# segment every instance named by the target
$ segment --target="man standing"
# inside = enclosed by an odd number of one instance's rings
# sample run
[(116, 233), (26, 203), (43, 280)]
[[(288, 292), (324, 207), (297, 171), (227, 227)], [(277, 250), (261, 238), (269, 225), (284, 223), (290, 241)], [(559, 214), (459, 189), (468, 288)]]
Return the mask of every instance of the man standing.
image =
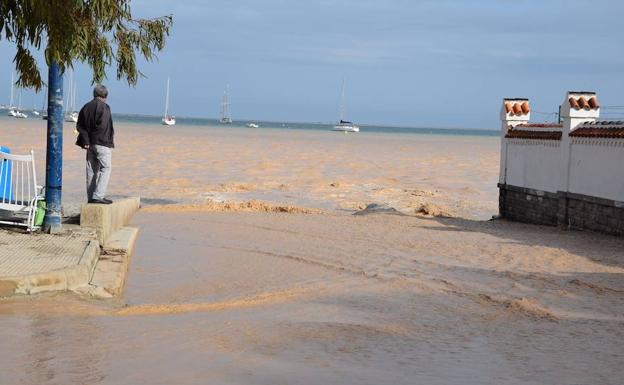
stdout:
[(111, 111), (109, 106), (106, 102), (108, 94), (106, 87), (102, 85), (96, 85), (93, 91), (94, 99), (82, 107), (79, 113), (77, 124), (78, 137), (76, 145), (86, 150), (86, 182), (88, 203), (107, 204), (113, 203), (110, 199), (105, 198), (106, 191), (111, 172), (112, 162), (112, 154), (114, 131)]

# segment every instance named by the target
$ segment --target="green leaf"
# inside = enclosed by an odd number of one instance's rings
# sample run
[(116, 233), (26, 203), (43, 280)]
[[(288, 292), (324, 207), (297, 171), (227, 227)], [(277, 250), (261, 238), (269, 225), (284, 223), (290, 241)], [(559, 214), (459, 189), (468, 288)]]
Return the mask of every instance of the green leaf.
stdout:
[(40, 90), (43, 84), (39, 66), (32, 54), (32, 50), (44, 50), (46, 64), (54, 59), (63, 70), (73, 67), (74, 62), (84, 62), (92, 69), (92, 83), (98, 83), (106, 78), (106, 68), (115, 65), (117, 79), (125, 79), (129, 85), (134, 86), (143, 75), (136, 66), (136, 54), (140, 54), (147, 61), (155, 61), (157, 53), (163, 50), (173, 24), (173, 16), (169, 15), (151, 19), (133, 19), (129, 0), (53, 0), (45, 1), (23, 0), (0, 0), (0, 40), (4, 39), (16, 45), (15, 68), (18, 74), (17, 84), (22, 87)]

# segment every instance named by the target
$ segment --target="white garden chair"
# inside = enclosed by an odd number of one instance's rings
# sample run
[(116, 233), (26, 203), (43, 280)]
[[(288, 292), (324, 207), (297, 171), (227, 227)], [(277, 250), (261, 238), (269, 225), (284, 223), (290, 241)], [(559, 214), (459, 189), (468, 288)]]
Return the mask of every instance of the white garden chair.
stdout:
[(35, 215), (37, 208), (37, 202), (44, 199), (41, 193), (42, 186), (37, 186), (34, 153), (31, 149), (30, 155), (18, 155), (10, 154), (0, 151), (0, 223), (21, 226), (25, 226), (29, 232), (39, 229), (35, 224)]

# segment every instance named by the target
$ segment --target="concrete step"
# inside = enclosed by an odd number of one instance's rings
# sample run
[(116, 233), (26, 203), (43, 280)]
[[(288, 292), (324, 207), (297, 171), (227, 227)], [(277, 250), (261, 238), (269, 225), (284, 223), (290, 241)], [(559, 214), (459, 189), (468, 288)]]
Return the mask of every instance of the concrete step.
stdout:
[(80, 222), (81, 227), (93, 228), (97, 231), (99, 244), (107, 244), (110, 236), (124, 226), (129, 224), (133, 216), (140, 207), (140, 197), (132, 197), (118, 200), (111, 204), (84, 204), (81, 209)]
[(81, 290), (92, 296), (100, 298), (110, 298), (118, 296), (122, 293), (126, 278), (128, 267), (139, 232), (138, 228), (125, 226), (119, 229), (110, 235), (108, 242), (103, 247), (92, 278), (88, 286)]

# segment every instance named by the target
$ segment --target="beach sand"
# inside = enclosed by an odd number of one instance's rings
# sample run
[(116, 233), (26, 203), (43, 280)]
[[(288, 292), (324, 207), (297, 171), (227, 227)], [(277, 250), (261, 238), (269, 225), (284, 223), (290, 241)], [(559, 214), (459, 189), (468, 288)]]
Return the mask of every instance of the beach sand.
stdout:
[[(141, 231), (123, 299), (101, 302), (65, 293), (0, 301), (0, 383), (181, 384), (619, 384), (624, 376), (624, 280), (623, 238), (487, 219), (497, 211), (498, 140), (493, 138), (366, 134), (348, 135), (316, 131), (174, 128), (119, 124), (111, 194), (143, 196), (147, 204), (134, 219)], [(65, 196), (69, 205), (82, 198), (83, 153), (65, 140)], [(21, 151), (32, 145), (42, 155), (44, 131), (34, 122), (15, 128), (2, 126), (2, 141)], [(399, 212), (351, 215), (369, 203), (388, 204)], [(423, 215), (423, 205), (446, 216)]]

